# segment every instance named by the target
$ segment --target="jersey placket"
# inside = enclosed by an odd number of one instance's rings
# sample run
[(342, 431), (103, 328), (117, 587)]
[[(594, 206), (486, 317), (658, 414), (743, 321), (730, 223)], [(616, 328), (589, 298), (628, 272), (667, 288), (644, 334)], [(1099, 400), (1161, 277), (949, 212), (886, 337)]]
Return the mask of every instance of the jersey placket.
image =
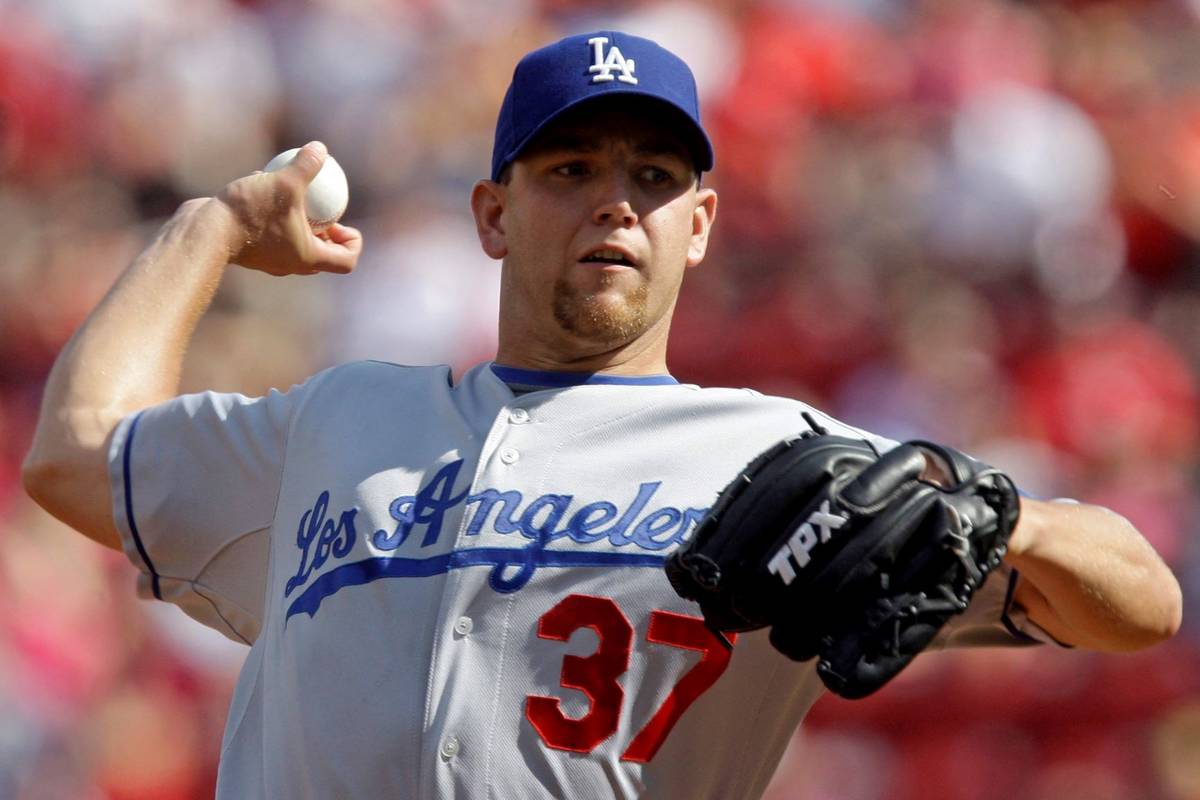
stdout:
[[(492, 740), (500, 694), (509, 622), (516, 595), (497, 592), (489, 584), (494, 567), (479, 565), (449, 571), (443, 586), (431, 649), (422, 759), (422, 795), (432, 797), (487, 797), (487, 764), (496, 745)], [(530, 481), (518, 478), (517, 471), (536, 469), (529, 451), (536, 443), (529, 434), (530, 413), (524, 406), (510, 405), (499, 409), (482, 447), (469, 491), (470, 496), (488, 488), (528, 486)], [(468, 533), (473, 515), (488, 510), (485, 504), (464, 512), (454, 540), (454, 550), (478, 549), (484, 532)], [(517, 548), (527, 543), (518, 531), (503, 546)], [(488, 521), (503, 510), (493, 508)]]

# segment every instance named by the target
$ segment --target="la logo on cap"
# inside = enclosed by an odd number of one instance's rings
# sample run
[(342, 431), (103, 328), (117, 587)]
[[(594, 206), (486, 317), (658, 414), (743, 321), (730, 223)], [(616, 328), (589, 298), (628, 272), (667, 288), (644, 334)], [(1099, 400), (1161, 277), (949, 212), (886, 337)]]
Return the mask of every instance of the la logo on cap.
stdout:
[[(592, 83), (616, 80), (631, 84), (637, 84), (638, 80), (633, 74), (636, 62), (632, 59), (625, 59), (618, 47), (614, 45), (608, 51), (606, 58), (602, 47), (610, 41), (607, 37), (592, 37), (586, 42), (593, 47), (593, 62), (589, 68), (589, 73), (595, 73)], [(613, 75), (613, 70), (620, 70), (620, 75)]]

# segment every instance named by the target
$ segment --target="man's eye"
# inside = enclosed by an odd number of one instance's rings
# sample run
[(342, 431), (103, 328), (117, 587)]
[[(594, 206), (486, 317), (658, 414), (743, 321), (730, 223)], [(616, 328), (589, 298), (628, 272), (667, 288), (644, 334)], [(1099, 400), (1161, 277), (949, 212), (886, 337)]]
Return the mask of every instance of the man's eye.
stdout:
[(673, 176), (665, 170), (655, 167), (648, 167), (643, 170), (641, 174), (642, 179), (654, 185), (663, 185), (673, 181)]
[(587, 174), (587, 166), (580, 162), (573, 162), (556, 167), (554, 170), (555, 173), (568, 177), (581, 176)]

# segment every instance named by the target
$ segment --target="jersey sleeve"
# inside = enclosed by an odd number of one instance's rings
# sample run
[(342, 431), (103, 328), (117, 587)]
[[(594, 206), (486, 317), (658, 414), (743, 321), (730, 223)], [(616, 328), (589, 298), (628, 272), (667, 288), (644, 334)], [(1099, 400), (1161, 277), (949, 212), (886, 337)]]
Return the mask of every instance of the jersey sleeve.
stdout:
[(299, 386), (286, 394), (274, 391), (261, 398), (209, 392), (182, 396), (127, 417), (117, 427), (108, 455), (114, 517), (126, 556), (139, 568), (138, 594), (178, 604), (188, 615), (238, 641), (252, 644), (261, 627), (268, 565), (268, 533), (273, 520), (281, 482), (290, 419), (305, 389)]
[(951, 618), (939, 632), (931, 644), (931, 648), (946, 648), (992, 646), (1018, 646), (1057, 643), (1053, 638), (1028, 617), (1024, 609), (1015, 602), (1015, 592), (1021, 577), (1019, 572), (1003, 561), (1001, 566), (990, 574), (964, 613)]

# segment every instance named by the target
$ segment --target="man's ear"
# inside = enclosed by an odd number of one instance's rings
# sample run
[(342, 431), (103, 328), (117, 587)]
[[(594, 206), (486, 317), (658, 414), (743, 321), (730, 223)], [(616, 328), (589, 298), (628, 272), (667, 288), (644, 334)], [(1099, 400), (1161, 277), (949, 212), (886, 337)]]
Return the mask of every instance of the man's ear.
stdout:
[(696, 202), (692, 218), (693, 226), (686, 265), (691, 268), (701, 263), (706, 253), (709, 235), (716, 216), (717, 204), (717, 195), (714, 189), (708, 188), (702, 188), (697, 191)]
[(490, 257), (498, 260), (504, 258), (508, 253), (502, 218), (506, 197), (506, 186), (490, 180), (480, 180), (474, 185), (471, 196), (471, 207), (482, 249)]

